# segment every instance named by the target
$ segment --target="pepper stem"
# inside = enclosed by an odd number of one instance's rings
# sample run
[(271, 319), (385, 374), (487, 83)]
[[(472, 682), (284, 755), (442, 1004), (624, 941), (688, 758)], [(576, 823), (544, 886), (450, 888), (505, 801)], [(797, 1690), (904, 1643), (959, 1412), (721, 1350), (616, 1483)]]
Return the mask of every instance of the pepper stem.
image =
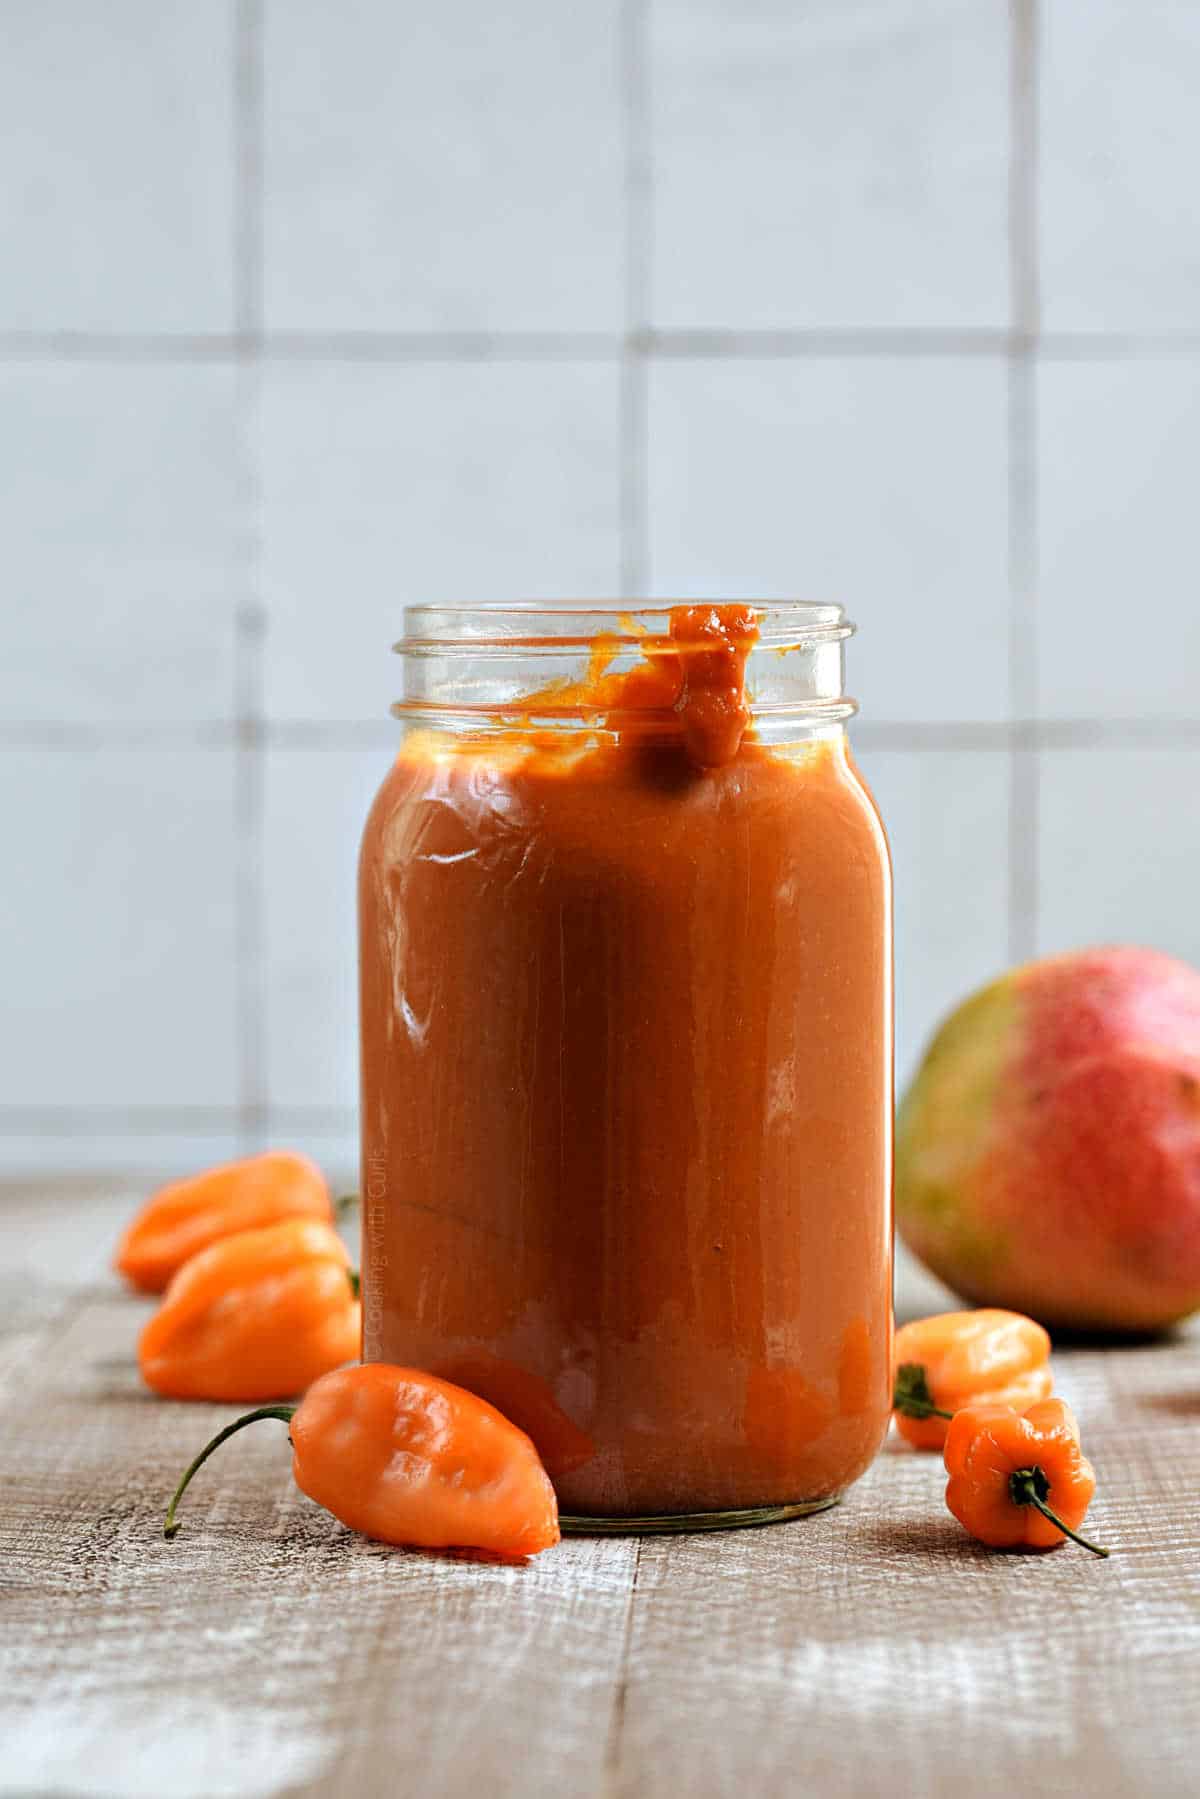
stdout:
[(925, 1365), (916, 1363), (906, 1363), (899, 1366), (896, 1373), (893, 1397), (893, 1410), (916, 1419), (935, 1417), (950, 1421), (954, 1414), (935, 1405), (929, 1388)]
[(335, 1217), (340, 1220), (360, 1204), (360, 1196), (356, 1193), (345, 1193), (332, 1200)]
[(247, 1425), (262, 1419), (276, 1419), (289, 1424), (297, 1408), (293, 1406), (273, 1405), (258, 1408), (241, 1416), (218, 1432), (198, 1454), (184, 1472), (170, 1501), (164, 1521), (163, 1534), (168, 1540), (173, 1539), (182, 1526), (175, 1516), (177, 1506), (194, 1475), (220, 1445)]
[(347, 1276), (352, 1293), (356, 1299), (360, 1297), (361, 1293), (361, 1279), (360, 1274), (357, 1270), (347, 1269)]
[(1033, 1506), (1068, 1538), (1099, 1557), (1107, 1559), (1112, 1552), (1087, 1539), (1067, 1525), (1045, 1501), (1050, 1489), (1050, 1484), (1043, 1470), (1036, 1466), (1032, 1468), (1014, 1471), (1010, 1477), (1010, 1494), (1015, 1504)]

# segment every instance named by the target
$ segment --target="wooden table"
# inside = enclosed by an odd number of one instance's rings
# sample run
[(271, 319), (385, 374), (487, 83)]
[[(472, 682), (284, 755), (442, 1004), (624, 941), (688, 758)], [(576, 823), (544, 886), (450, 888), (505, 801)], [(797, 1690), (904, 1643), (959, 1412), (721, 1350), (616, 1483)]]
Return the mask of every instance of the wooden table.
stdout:
[(354, 1538), (294, 1490), (282, 1427), (246, 1434), (196, 1480), (180, 1538), (168, 1545), (159, 1532), (164, 1500), (183, 1461), (232, 1409), (164, 1404), (139, 1389), (131, 1351), (146, 1309), (105, 1275), (108, 1250), (135, 1194), (75, 1186), (0, 1194), (0, 1631), (0, 1794), (206, 1799), (293, 1795), (421, 1795), (774, 1799), (774, 1795), (1155, 1796), (1200, 1794), (1200, 1337), (1120, 1350), (1079, 1349), (1055, 1356), (1062, 1388), (1076, 1405), (1101, 1484), (1088, 1527), (1115, 1552), (1104, 1564), (1071, 1547), (1041, 1558), (994, 1555), (971, 1543), (943, 1508), (941, 1460), (890, 1445), (841, 1509), (790, 1525), (673, 1539), (568, 1541), (525, 1568), (479, 1565), (386, 1549)]

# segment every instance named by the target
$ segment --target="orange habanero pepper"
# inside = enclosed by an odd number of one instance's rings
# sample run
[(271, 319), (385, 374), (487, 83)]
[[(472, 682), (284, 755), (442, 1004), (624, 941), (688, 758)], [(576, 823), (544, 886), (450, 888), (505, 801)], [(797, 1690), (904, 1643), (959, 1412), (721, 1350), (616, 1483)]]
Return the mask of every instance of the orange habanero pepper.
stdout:
[(160, 1307), (141, 1332), (137, 1354), (143, 1380), (166, 1397), (238, 1402), (287, 1398), (302, 1392), (313, 1380), (361, 1354), (361, 1316), (357, 1276), (350, 1268), (348, 1251), (331, 1225), (310, 1219), (294, 1219), (220, 1239), (188, 1260), (173, 1278)]
[(1045, 1550), (1059, 1547), (1067, 1536), (1101, 1558), (1111, 1553), (1078, 1534), (1095, 1489), (1094, 1469), (1081, 1452), (1077, 1422), (1064, 1400), (1051, 1397), (1019, 1413), (1008, 1407), (987, 1404), (960, 1409), (949, 1426), (944, 1459), (950, 1477), (945, 1494), (948, 1508), (970, 1534), (991, 1547)]
[(961, 1408), (980, 1403), (1004, 1404), (1019, 1411), (1051, 1394), (1053, 1381), (1048, 1362), (1051, 1341), (1045, 1330), (1031, 1318), (1005, 1310), (979, 1309), (937, 1315), (904, 1325), (896, 1332), (894, 1358), (896, 1367), (894, 1405), (897, 1427), (903, 1437), (918, 1448), (941, 1449), (945, 1444), (949, 1419)]
[(350, 1528), (378, 1541), (424, 1548), (469, 1548), (507, 1556), (529, 1556), (555, 1544), (560, 1535), (555, 1494), (531, 1440), (490, 1405), (463, 1389), (425, 1373), (372, 1362), (337, 1370), (317, 1380), (297, 1407), (263, 1407), (232, 1422), (203, 1449), (182, 1476), (164, 1520), (164, 1536), (173, 1537), (179, 1528), (175, 1509), (195, 1472), (225, 1439), (260, 1418), (286, 1421), (293, 1449), (293, 1476), (299, 1488)]
[(308, 1157), (289, 1151), (271, 1151), (220, 1166), (163, 1187), (148, 1200), (121, 1235), (113, 1266), (134, 1286), (146, 1292), (161, 1292), (186, 1260), (221, 1237), (300, 1216), (331, 1222), (335, 1212), (324, 1175)]

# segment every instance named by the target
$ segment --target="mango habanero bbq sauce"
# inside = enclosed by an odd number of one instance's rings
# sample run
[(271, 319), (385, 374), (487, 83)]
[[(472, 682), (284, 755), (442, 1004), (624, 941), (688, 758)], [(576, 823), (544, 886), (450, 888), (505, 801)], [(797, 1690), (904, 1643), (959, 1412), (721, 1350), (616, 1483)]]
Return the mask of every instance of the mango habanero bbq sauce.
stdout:
[(412, 608), (407, 618), (404, 741), (366, 823), (360, 868), (365, 1357), (427, 1368), (483, 1395), (534, 1437), (566, 1513), (608, 1529), (692, 1527), (791, 1515), (830, 1503), (871, 1462), (889, 1421), (891, 1309), (891, 925), (889, 860), (879, 817), (848, 752), (840, 670), (847, 625), (839, 607), (720, 605), (619, 612)]

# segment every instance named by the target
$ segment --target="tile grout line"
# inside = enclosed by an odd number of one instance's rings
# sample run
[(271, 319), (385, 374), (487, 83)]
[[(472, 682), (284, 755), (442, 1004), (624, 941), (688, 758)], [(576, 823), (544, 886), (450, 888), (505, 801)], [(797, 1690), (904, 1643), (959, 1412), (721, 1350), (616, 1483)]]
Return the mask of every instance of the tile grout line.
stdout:
[(1011, 120), (1009, 203), (1009, 232), (1012, 331), (1016, 347), (1027, 352), (1036, 349), (1040, 333), (1040, 283), (1038, 249), (1038, 136), (1037, 132), (1039, 0), (1010, 0), (1012, 21)]
[(1010, 689), (1015, 718), (1010, 727), (1008, 961), (1018, 963), (1035, 956), (1038, 935), (1039, 837), (1039, 749), (1054, 737), (1037, 719), (1036, 616), (1037, 509), (1036, 504), (1036, 375), (1029, 356), (1016, 355), (1010, 360), (1008, 401), (1010, 645)]
[(619, 581), (622, 597), (638, 598), (645, 594), (648, 580), (648, 364), (641, 345), (648, 318), (652, 217), (647, 39), (649, 0), (622, 0), (620, 26), (624, 145), (625, 263), (625, 329), (621, 343), (618, 433), (618, 472), (620, 549)]
[(262, 315), (262, 140), (263, 0), (237, 0), (233, 79), (235, 104), (236, 168), (234, 269), (237, 334), (237, 409), (242, 588), (236, 607), (235, 704), (235, 1056), (239, 1138), (244, 1151), (261, 1147), (266, 1096), (265, 1076), (263, 651), (264, 622), (261, 599), (261, 485), (257, 429), (261, 387), (258, 360)]
[[(1008, 364), (1008, 495), (1009, 677), (1010, 709), (1015, 719), (1036, 720), (1038, 697), (1036, 629), (1037, 535), (1036, 361), (1040, 320), (1038, 252), (1038, 0), (1010, 0), (1010, 105), (1009, 242), (1012, 330)], [(1009, 752), (1009, 819), (1008, 960), (1017, 963), (1035, 955), (1038, 936), (1038, 884), (1039, 788), (1036, 731), (1016, 728)]]
[(644, 597), (647, 583), (646, 474), (647, 398), (646, 363), (635, 355), (629, 354), (622, 357), (618, 405), (619, 567), (619, 591), (622, 599), (634, 600)]
[(628, 354), (643, 360), (690, 359), (701, 361), (859, 358), (1000, 357), (1019, 350), (1038, 361), (1107, 362), (1200, 356), (1200, 333), (1178, 331), (1147, 335), (1107, 332), (1038, 332), (1034, 341), (1021, 343), (1019, 332), (987, 328), (884, 328), (744, 330), (721, 328), (639, 328), (612, 332), (312, 332), (254, 329), (208, 334), (142, 334), (0, 331), (0, 361), (176, 363), (202, 362), (235, 364), (246, 359), (300, 363), (524, 362), (534, 365), (557, 361), (615, 361)]
[(235, 164), (234, 231), (235, 336), (240, 356), (253, 349), (261, 338), (263, 321), (263, 255), (262, 250), (263, 194), (262, 96), (263, 0), (236, 0), (234, 91)]

